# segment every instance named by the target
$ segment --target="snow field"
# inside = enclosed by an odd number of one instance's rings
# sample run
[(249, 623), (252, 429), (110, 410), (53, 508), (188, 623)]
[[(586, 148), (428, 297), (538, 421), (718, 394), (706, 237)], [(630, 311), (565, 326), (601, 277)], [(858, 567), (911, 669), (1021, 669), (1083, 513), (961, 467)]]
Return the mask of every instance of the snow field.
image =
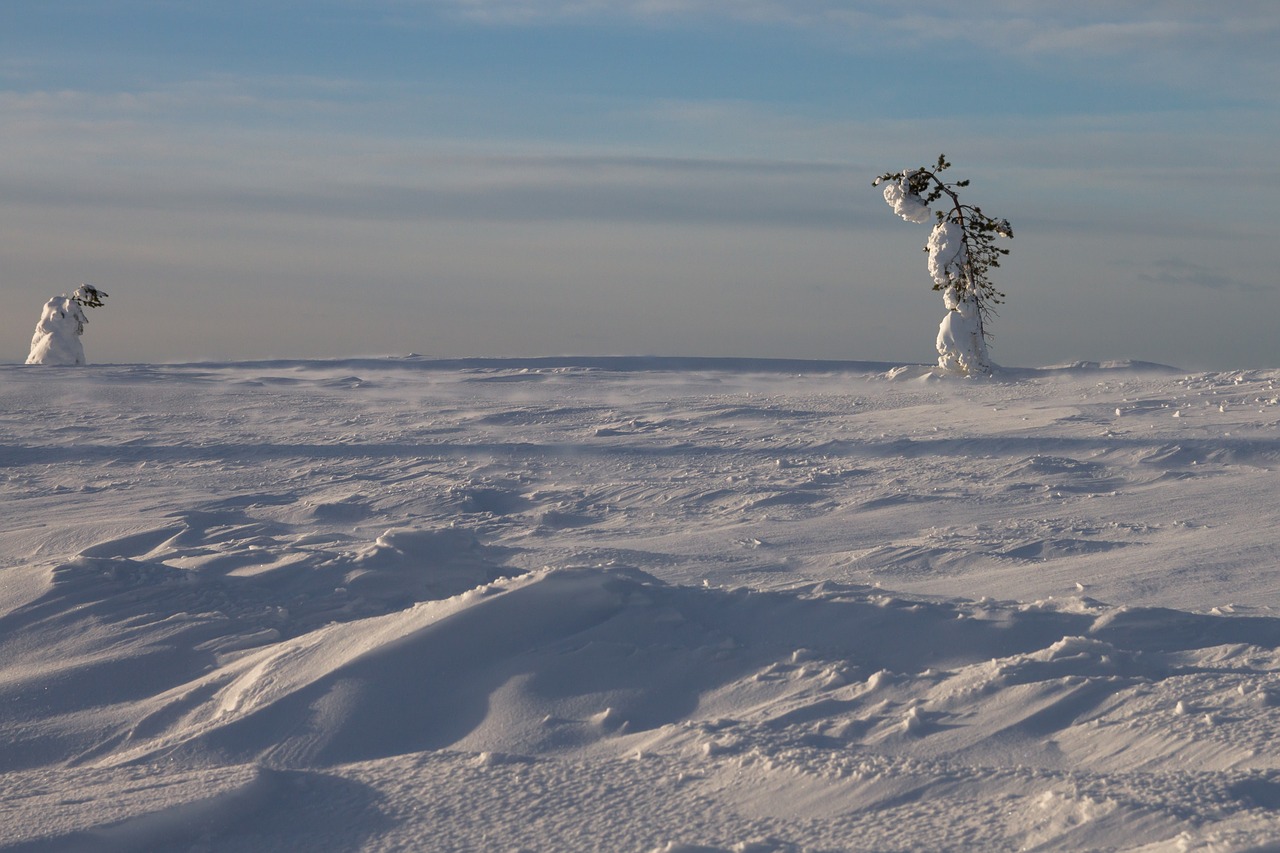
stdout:
[(1274, 537), (1280, 407), (1277, 371), (1187, 375), (1138, 364), (1002, 371), (993, 381), (936, 381), (925, 368), (849, 365), (611, 360), (452, 363), (407, 359), (0, 370), (0, 491), (7, 513), (0, 535), (0, 722), (7, 747), (0, 757), (0, 842), (16, 849), (406, 849), (432, 838), (434, 849), (804, 850), (919, 849), (1248, 849), (1276, 838), (1280, 789), (1280, 620)]

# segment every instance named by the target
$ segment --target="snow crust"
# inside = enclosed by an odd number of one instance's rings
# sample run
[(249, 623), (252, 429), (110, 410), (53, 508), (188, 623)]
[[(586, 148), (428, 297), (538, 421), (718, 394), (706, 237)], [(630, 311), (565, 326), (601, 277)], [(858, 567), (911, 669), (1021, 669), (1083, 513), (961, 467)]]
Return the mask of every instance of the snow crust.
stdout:
[(0, 366), (0, 709), (0, 849), (334, 849), (733, 851), (985, 849), (1251, 850), (1280, 838), (1280, 577), (1275, 573), (1280, 420), (1280, 370), (1188, 375), (1154, 365), (1086, 362), (1043, 369), (998, 370), (988, 382), (950, 381), (925, 365), (618, 359), (443, 362), (412, 358), (85, 368), (51, 373)]

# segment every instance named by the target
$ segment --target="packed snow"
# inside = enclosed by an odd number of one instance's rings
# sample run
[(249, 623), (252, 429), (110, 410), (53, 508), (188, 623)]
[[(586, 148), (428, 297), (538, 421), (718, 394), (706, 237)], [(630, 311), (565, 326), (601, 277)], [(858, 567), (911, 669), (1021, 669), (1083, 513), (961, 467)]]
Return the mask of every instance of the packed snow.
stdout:
[(1280, 839), (1280, 577), (1277, 562), (1280, 370), (1193, 374), (1131, 362), (998, 371), (990, 380), (948, 379), (932, 368), (868, 363), (635, 358), (444, 361), (410, 358), (0, 369), (0, 728), (0, 850), (615, 850), (619, 851), (1072, 850), (1251, 850)]

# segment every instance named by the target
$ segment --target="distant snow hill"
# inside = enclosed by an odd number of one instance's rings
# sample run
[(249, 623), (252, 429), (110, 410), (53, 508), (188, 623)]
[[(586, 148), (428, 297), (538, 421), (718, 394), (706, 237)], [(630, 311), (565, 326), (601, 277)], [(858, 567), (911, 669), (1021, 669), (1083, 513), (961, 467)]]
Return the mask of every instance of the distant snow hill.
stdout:
[(1280, 369), (1193, 374), (1136, 362), (1000, 370), (993, 381), (937, 380), (923, 364), (644, 357), (444, 360), (415, 357), (44, 368), (0, 365), (0, 850), (327, 849), (726, 851), (1027, 849), (1256, 850), (1280, 835), (1280, 589), (1274, 533), (1280, 520)]

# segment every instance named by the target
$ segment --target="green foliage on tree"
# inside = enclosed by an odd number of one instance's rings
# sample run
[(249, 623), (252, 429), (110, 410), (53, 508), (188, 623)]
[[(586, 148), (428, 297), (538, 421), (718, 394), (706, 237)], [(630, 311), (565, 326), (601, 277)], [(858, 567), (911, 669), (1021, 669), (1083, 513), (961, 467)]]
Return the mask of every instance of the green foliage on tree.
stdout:
[(961, 202), (957, 190), (969, 186), (969, 180), (947, 182), (939, 176), (952, 165), (941, 154), (933, 167), (882, 174), (873, 181), (873, 187), (885, 182), (895, 183), (896, 189), (886, 192), (886, 199), (904, 219), (921, 222), (920, 213), (926, 213), (936, 202), (943, 201), (943, 207), (933, 213), (937, 224), (925, 251), (931, 251), (938, 228), (949, 223), (959, 227), (963, 249), (945, 275), (935, 275), (933, 289), (941, 291), (954, 287), (958, 298), (968, 298), (975, 302), (983, 321), (993, 313), (993, 306), (1005, 301), (1005, 294), (995, 288), (989, 277), (990, 270), (1000, 267), (1000, 258), (1010, 251), (995, 244), (997, 237), (1013, 238), (1009, 220), (990, 217), (979, 207)]
[(70, 297), (71, 300), (82, 307), (101, 307), (106, 303), (102, 300), (108, 299), (108, 294), (89, 284), (82, 284), (74, 291)]

